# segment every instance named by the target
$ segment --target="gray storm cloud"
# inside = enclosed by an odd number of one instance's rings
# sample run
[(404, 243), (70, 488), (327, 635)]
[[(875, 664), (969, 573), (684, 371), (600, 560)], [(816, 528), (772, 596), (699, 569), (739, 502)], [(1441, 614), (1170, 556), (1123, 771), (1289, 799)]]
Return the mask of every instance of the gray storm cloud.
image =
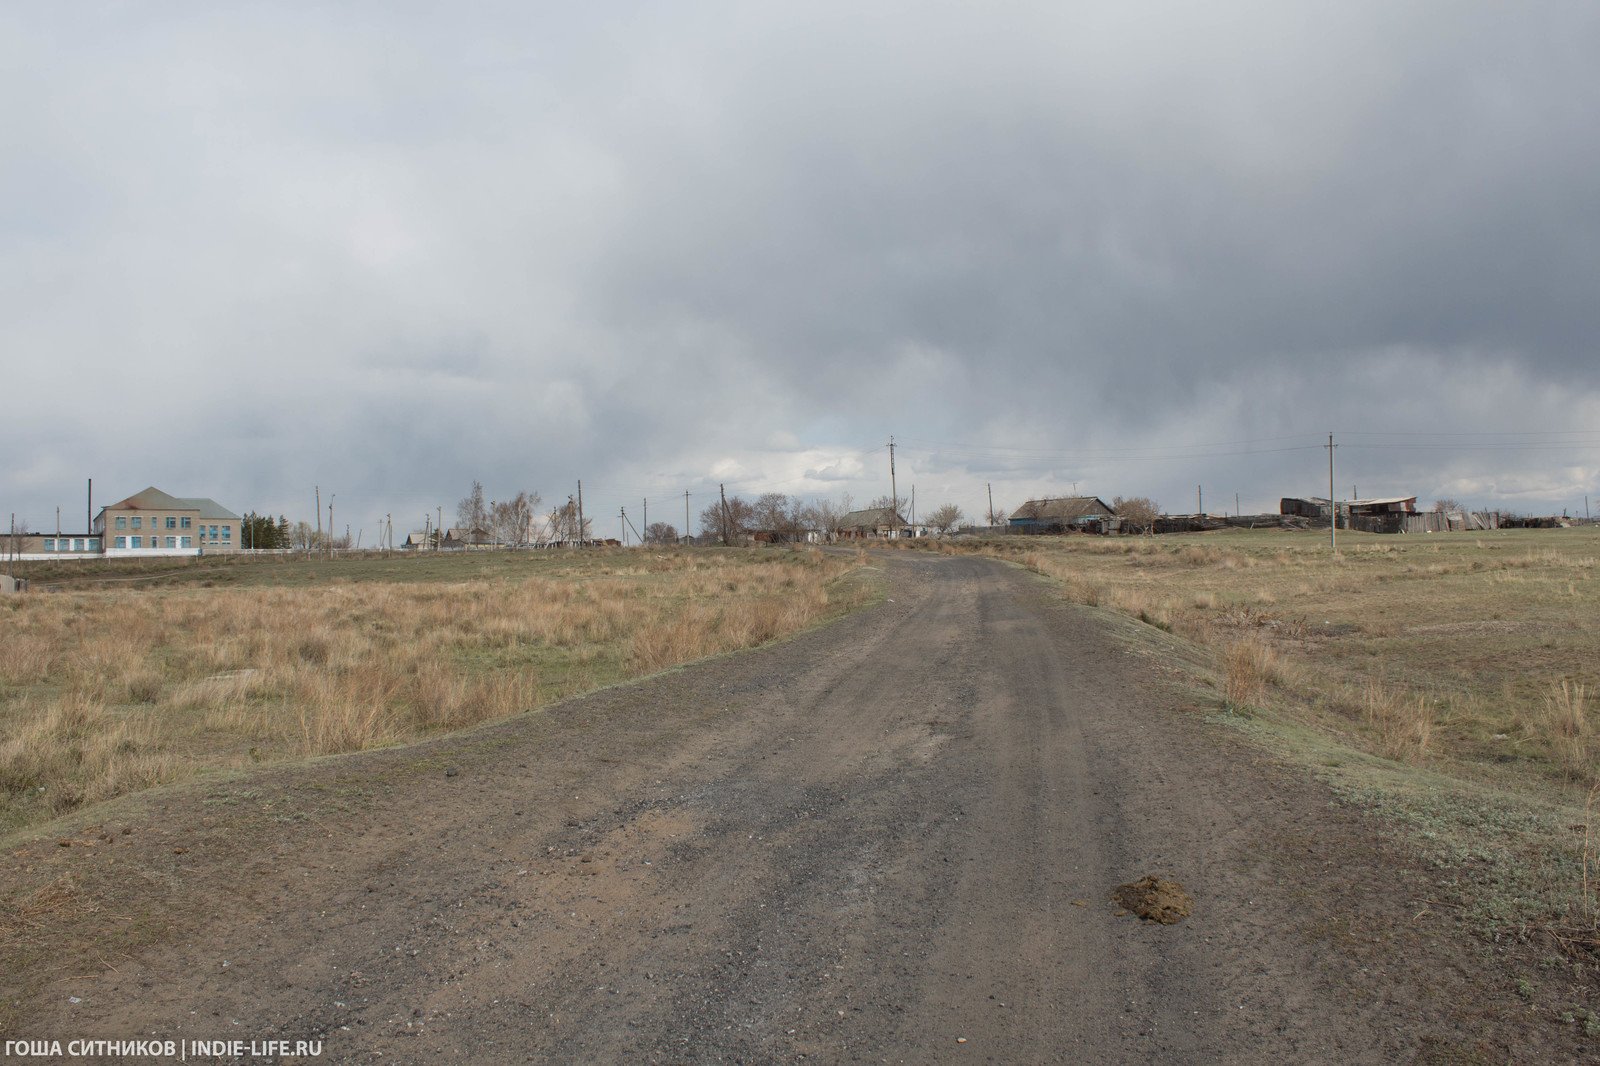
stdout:
[(1341, 461), (1375, 489), (1556, 509), (1600, 487), (1600, 435), (1528, 436), (1595, 426), (1600, 404), (1597, 220), (1600, 10), (1588, 5), (1360, 4), (1167, 5), (660, 5), (590, 11), (520, 5), (43, 6), (0, 14), (0, 298), (6, 354), (5, 503), (38, 526), (92, 474), (109, 494), (153, 483), (250, 508), (305, 513), (311, 484), (347, 493), (358, 519), (455, 500), (475, 476), (494, 494), (529, 486), (561, 500), (580, 476), (602, 504), (730, 486), (734, 491), (885, 492), (879, 444), (895, 432), (912, 475), (976, 511), (984, 481), (998, 480), (1007, 499), (1069, 489), (1152, 495), (1185, 509), (1199, 480), (1260, 506), (1318, 487), (1318, 435), (1341, 432)]

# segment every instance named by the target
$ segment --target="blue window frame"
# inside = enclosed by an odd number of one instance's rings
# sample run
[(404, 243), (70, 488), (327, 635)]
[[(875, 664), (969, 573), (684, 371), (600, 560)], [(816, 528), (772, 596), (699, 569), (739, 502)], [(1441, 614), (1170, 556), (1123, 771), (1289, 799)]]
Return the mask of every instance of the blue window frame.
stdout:
[(176, 529), (176, 516), (166, 516), (165, 521), (165, 529)]
[(190, 516), (183, 516), (180, 521), (181, 521), (181, 529), (191, 529), (192, 520)]
[(127, 528), (127, 520), (126, 516), (117, 516), (115, 519), (115, 528), (120, 530)]
[(181, 536), (179, 539), (181, 548), (187, 549), (192, 547), (192, 536)]
[(134, 535), (129, 538), (130, 542), (130, 547), (134, 549), (140, 549), (143, 545), (143, 537), (139, 535)]

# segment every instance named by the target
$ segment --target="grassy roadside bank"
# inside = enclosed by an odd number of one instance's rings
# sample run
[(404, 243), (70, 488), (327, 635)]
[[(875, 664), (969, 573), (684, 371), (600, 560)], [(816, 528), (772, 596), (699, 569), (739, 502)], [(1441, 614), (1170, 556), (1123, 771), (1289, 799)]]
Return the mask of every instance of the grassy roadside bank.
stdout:
[[(1574, 968), (1592, 985), (1600, 955), (1600, 671), (1600, 531), (1569, 529), (1430, 536), (1341, 535), (1337, 557), (1317, 534), (1248, 530), (1154, 538), (1035, 538), (901, 543), (912, 549), (981, 554), (1012, 561), (1046, 576), (1075, 602), (1116, 610), (1196, 645), (1212, 668), (1196, 677), (1197, 707), (1245, 731), (1279, 755), (1316, 767), (1341, 796), (1381, 815), (1394, 833), (1437, 869), (1451, 896), (1434, 904), (1454, 908), (1488, 943), (1516, 941), (1533, 946), (1541, 967)], [(1595, 1016), (1561, 1010), (1583, 1025)]]
[(669, 550), (443, 556), (420, 560), (376, 556), (325, 563), (275, 558), (58, 575), (61, 591), (10, 597), (0, 605), (8, 636), (0, 644), (0, 837), (100, 800), (212, 771), (397, 744), (530, 710), (578, 693), (704, 657), (761, 644), (807, 627), (866, 601), (866, 588), (843, 579), (857, 564), (851, 557), (812, 551)]

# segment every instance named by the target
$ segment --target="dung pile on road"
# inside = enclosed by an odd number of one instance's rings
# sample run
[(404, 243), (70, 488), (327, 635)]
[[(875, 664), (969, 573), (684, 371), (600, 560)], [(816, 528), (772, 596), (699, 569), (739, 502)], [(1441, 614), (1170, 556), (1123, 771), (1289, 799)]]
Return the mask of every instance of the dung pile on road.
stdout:
[(1111, 894), (1111, 898), (1126, 910), (1144, 919), (1164, 924), (1175, 924), (1192, 913), (1193, 899), (1179, 882), (1150, 875), (1136, 881), (1118, 886)]

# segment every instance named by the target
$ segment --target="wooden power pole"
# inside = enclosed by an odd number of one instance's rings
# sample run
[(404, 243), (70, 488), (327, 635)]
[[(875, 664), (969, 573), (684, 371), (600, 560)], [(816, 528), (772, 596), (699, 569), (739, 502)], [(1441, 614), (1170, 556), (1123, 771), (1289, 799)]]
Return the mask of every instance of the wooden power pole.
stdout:
[(1334, 485), (1334, 451), (1336, 447), (1334, 440), (1334, 436), (1331, 432), (1328, 439), (1329, 477), (1330, 531), (1330, 547), (1332, 551), (1337, 552), (1336, 532), (1338, 516)]

